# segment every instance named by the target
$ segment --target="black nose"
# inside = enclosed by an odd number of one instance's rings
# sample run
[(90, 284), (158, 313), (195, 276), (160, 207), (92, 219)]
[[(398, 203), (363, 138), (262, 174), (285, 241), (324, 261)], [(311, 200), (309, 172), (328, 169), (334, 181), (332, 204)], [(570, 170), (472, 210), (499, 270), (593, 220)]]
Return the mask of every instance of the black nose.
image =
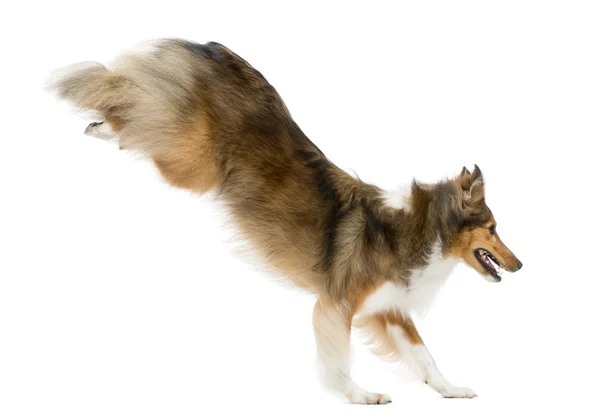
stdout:
[(520, 270), (521, 269), (523, 265), (521, 261), (517, 260), (517, 270)]

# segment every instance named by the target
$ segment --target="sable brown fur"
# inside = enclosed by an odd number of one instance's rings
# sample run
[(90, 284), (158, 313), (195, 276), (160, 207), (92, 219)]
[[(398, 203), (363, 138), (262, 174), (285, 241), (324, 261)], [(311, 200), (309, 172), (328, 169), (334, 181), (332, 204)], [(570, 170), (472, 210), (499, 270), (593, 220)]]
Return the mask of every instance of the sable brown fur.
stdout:
[[(434, 185), (413, 184), (409, 210), (397, 210), (384, 206), (379, 189), (347, 174), (329, 161), (298, 127), (278, 94), (259, 72), (230, 50), (217, 43), (202, 45), (180, 40), (165, 40), (157, 43), (151, 53), (132, 53), (121, 58), (113, 72), (98, 63), (60, 80), (54, 85), (60, 97), (73, 101), (80, 108), (98, 110), (118, 133), (120, 148), (141, 151), (152, 158), (161, 173), (171, 185), (201, 193), (213, 190), (224, 200), (243, 233), (267, 259), (301, 287), (313, 290), (336, 301), (349, 301), (352, 309), (360, 302), (360, 297), (384, 279), (406, 280), (410, 270), (423, 266), (431, 247), (439, 235), (445, 251), (458, 241), (459, 231), (486, 223), (492, 217), (483, 200), (483, 185), (479, 168), (472, 175), (465, 168), (457, 180), (444, 181)], [(467, 205), (461, 191), (472, 193)]]
[[(200, 44), (175, 39), (158, 41), (149, 51), (133, 52), (120, 57), (111, 69), (94, 62), (57, 77), (52, 84), (58, 95), (82, 109), (97, 111), (118, 136), (120, 148), (139, 152), (151, 158), (166, 181), (173, 186), (201, 193), (212, 191), (224, 202), (240, 231), (269, 263), (297, 285), (319, 295), (314, 320), (329, 317), (331, 323), (339, 323), (341, 339), (347, 340), (353, 316), (366, 298), (386, 281), (409, 287), (411, 271), (426, 266), (434, 245), (440, 245), (445, 256), (464, 258), (474, 269), (483, 270), (471, 256), (474, 241), (494, 248), (498, 258), (512, 269), (516, 269), (517, 260), (498, 238), (495, 242), (481, 230), (496, 221), (485, 203), (483, 178), (478, 167), (471, 173), (465, 168), (458, 177), (431, 184), (413, 182), (407, 207), (400, 209), (386, 205), (381, 190), (346, 173), (330, 161), (306, 136), (294, 121), (280, 96), (259, 72), (230, 50), (217, 43)], [(410, 318), (392, 311), (364, 318), (362, 324), (379, 335), (388, 354), (397, 350), (385, 335), (386, 324), (402, 325), (413, 344), (422, 342)]]
[[(55, 84), (60, 97), (73, 101), (78, 107), (100, 111), (119, 134), (120, 148), (141, 151), (151, 157), (166, 180), (172, 185), (201, 193), (213, 190), (224, 200), (242, 232), (268, 260), (302, 287), (325, 293), (334, 300), (352, 299), (351, 294), (372, 286), (391, 270), (406, 270), (421, 265), (434, 238), (434, 231), (425, 227), (429, 221), (420, 207), (432, 201), (433, 192), (415, 186), (414, 215), (383, 207), (379, 189), (350, 176), (327, 159), (294, 122), (279, 95), (260, 73), (231, 51), (217, 43), (201, 45), (179, 40), (166, 40), (158, 43), (151, 54), (130, 54), (121, 59), (117, 70), (113, 71), (97, 64)], [(402, 244), (403, 235), (413, 236), (411, 243)]]

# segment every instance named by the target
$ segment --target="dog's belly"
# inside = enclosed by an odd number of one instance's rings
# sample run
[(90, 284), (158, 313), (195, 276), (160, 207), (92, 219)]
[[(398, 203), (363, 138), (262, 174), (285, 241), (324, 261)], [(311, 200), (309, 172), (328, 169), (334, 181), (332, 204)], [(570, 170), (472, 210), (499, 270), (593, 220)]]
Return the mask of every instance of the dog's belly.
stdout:
[(427, 267), (416, 270), (412, 272), (409, 280), (410, 284), (407, 286), (396, 284), (391, 281), (386, 282), (366, 298), (358, 312), (359, 315), (366, 315), (393, 310), (406, 312), (417, 311), (422, 311), (428, 307), (439, 289), (444, 283), (458, 262), (457, 259), (447, 258), (445, 259), (440, 259), (430, 263)]

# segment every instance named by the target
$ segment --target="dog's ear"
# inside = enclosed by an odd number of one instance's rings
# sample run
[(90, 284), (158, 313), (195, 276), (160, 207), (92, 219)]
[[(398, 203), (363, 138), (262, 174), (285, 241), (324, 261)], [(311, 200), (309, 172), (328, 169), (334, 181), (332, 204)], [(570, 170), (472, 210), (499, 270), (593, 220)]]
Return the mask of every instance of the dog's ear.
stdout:
[(471, 172), (465, 167), (463, 167), (461, 172), (457, 179), (457, 180), (461, 187), (464, 191), (468, 191), (470, 189), (471, 181)]
[(464, 202), (470, 206), (475, 206), (483, 200), (485, 196), (485, 189), (483, 176), (479, 167), (476, 164), (472, 173), (464, 166), (457, 180), (463, 192)]

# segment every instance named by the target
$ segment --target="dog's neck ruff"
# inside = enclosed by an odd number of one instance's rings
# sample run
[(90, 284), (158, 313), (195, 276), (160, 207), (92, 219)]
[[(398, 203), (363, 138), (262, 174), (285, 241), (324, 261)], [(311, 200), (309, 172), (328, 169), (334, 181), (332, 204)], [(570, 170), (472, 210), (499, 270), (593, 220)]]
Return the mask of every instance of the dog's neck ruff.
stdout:
[(407, 285), (400, 284), (393, 281), (387, 281), (365, 299), (357, 314), (366, 315), (389, 311), (412, 312), (424, 312), (433, 300), (437, 292), (443, 285), (458, 262), (457, 259), (442, 256), (441, 245), (437, 243), (429, 257), (426, 266), (411, 271)]

